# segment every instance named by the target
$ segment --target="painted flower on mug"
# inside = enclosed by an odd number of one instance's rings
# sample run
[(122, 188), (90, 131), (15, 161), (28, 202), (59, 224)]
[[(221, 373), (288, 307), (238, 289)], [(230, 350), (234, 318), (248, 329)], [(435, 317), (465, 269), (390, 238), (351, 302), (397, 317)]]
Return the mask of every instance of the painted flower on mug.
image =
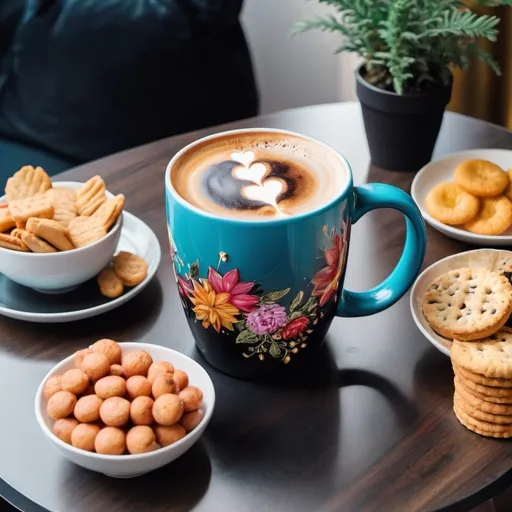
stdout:
[(315, 274), (312, 280), (314, 287), (311, 295), (315, 297), (320, 297), (319, 304), (321, 306), (325, 305), (331, 298), (337, 299), (337, 295), (338, 287), (343, 269), (344, 263), (345, 253), (343, 249), (343, 239), (341, 235), (336, 233), (332, 233), (332, 247), (324, 250), (324, 258), (327, 265)]
[(289, 340), (297, 337), (306, 330), (307, 327), (310, 323), (310, 318), (302, 316), (294, 319), (284, 326), (282, 330), (282, 338), (285, 340)]
[(192, 280), (193, 286), (193, 290), (189, 300), (196, 306), (192, 309), (196, 314), (196, 319), (202, 321), (203, 328), (213, 327), (218, 333), (224, 327), (233, 332), (233, 324), (239, 320), (235, 317), (241, 312), (237, 308), (228, 302), (229, 298), (229, 293), (217, 293), (207, 279), (203, 279), (200, 284), (197, 280)]
[(268, 334), (273, 334), (286, 323), (287, 317), (286, 310), (284, 307), (277, 304), (272, 304), (268, 305), (263, 305), (255, 311), (254, 311), (247, 316), (247, 325), (249, 330), (254, 333), (259, 335)]
[[(266, 358), (279, 359), (286, 364), (290, 362), (292, 356), (307, 347), (309, 335), (313, 332), (318, 323), (324, 321), (325, 315), (321, 308), (337, 298), (337, 293), (344, 263), (345, 253), (342, 235), (337, 233), (333, 227), (330, 231), (324, 225), (323, 232), (332, 246), (323, 250), (323, 255), (326, 265), (316, 273), (310, 283), (314, 288), (308, 293), (300, 289), (292, 300), (289, 296), (291, 288), (264, 292), (257, 283), (250, 281), (242, 281), (239, 268), (231, 269), (223, 274), (218, 268), (227, 261), (221, 258), (217, 269), (209, 267), (205, 278), (200, 277), (199, 259), (188, 265), (188, 272), (181, 274), (176, 272), (179, 293), (186, 312), (195, 314), (195, 322), (200, 322), (204, 329), (212, 328), (221, 335), (233, 338), (235, 343), (243, 348), (242, 355), (246, 358), (256, 358), (263, 362)], [(172, 255), (176, 271), (184, 265), (174, 248)]]
[(239, 273), (238, 269), (231, 270), (223, 276), (213, 268), (209, 266), (208, 275), (208, 280), (212, 286), (216, 293), (229, 293), (228, 302), (243, 312), (249, 313), (255, 310), (260, 299), (259, 296), (247, 294), (254, 288), (255, 282), (239, 282)]

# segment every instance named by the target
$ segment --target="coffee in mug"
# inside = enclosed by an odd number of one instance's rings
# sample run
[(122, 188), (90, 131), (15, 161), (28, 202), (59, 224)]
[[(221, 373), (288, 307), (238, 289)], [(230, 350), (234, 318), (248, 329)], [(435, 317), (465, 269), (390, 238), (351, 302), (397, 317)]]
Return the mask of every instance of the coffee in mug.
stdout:
[(315, 144), (306, 138), (279, 133), (262, 131), (247, 133), (226, 134), (213, 141), (203, 142), (177, 160), (171, 172), (171, 181), (177, 193), (187, 202), (203, 211), (223, 217), (252, 220), (266, 220), (293, 216), (315, 210), (333, 200), (347, 183), (348, 175), (344, 167), (331, 151)]

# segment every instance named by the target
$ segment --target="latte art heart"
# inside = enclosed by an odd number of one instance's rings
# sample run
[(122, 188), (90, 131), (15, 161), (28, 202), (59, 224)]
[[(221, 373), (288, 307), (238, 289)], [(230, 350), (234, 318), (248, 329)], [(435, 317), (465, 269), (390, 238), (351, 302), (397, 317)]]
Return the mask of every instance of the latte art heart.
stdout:
[(266, 175), (268, 171), (267, 167), (262, 163), (255, 163), (247, 167), (249, 168), (240, 166), (233, 169), (232, 173), (234, 177), (240, 180), (251, 181), (257, 184), (262, 185), (262, 180)]
[(171, 173), (171, 181), (178, 194), (187, 202), (199, 209), (214, 215), (232, 218), (262, 220), (292, 216), (315, 210), (333, 200), (342, 191), (348, 180), (348, 171), (335, 151), (306, 138), (275, 132), (249, 132), (224, 134), (202, 141), (184, 152), (174, 163)]

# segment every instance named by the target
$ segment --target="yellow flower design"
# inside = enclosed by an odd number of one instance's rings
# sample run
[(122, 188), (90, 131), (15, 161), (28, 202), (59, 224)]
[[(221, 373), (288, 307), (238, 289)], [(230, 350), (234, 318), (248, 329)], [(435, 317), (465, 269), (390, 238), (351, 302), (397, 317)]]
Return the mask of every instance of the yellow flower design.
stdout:
[(204, 279), (200, 283), (195, 280), (192, 281), (193, 289), (190, 299), (194, 306), (193, 310), (196, 314), (196, 319), (201, 320), (204, 328), (208, 328), (211, 324), (218, 333), (222, 326), (233, 332), (233, 324), (239, 320), (234, 316), (240, 313), (239, 309), (228, 302), (230, 295), (229, 293), (216, 293), (208, 280)]

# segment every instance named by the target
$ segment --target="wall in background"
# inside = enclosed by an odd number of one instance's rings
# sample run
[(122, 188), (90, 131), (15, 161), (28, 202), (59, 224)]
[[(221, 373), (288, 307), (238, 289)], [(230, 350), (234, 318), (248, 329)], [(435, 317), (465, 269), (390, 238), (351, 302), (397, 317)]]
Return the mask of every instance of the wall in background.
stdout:
[(333, 51), (340, 44), (340, 35), (312, 32), (291, 38), (290, 33), (295, 22), (312, 15), (318, 15), (333, 10), (312, 1), (300, 0), (245, 0), (242, 19), (252, 52), (261, 98), (261, 114), (292, 107), (341, 101), (348, 101), (354, 99), (353, 70), (357, 61), (351, 56), (334, 55)]

